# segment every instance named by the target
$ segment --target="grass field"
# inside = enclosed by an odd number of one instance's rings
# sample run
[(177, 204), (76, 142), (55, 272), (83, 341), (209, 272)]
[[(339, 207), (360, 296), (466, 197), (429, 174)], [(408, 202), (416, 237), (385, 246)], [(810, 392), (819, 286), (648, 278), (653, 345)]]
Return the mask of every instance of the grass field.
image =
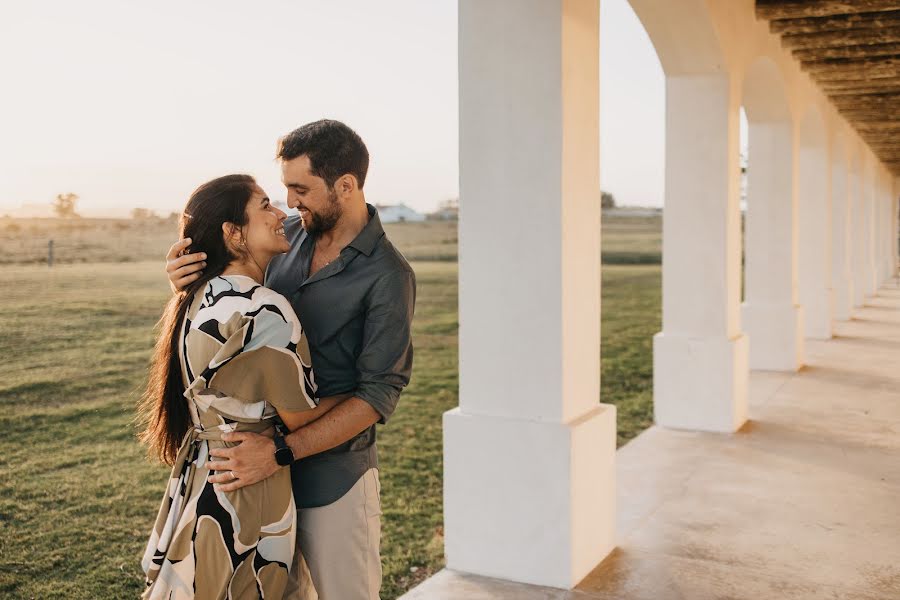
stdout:
[[(46, 264), (48, 259), (48, 243), (52, 240), (54, 244), (54, 262), (58, 264), (110, 262), (134, 262), (159, 260), (177, 237), (177, 221), (164, 219), (16, 219), (0, 216), (0, 265), (25, 264)], [(430, 222), (386, 224), (385, 228), (390, 238), (402, 244), (409, 260), (456, 261), (457, 239), (455, 222)]]
[[(109, 238), (100, 244), (94, 262), (53, 267), (32, 264), (0, 266), (0, 285), (6, 291), (0, 303), (0, 407), (0, 585), (0, 598), (81, 598), (117, 600), (136, 596), (143, 585), (138, 562), (162, 492), (167, 470), (148, 461), (134, 438), (133, 415), (153, 340), (153, 325), (168, 294), (159, 257), (171, 238), (160, 234), (150, 262), (121, 263), (104, 257), (116, 255), (134, 259)], [(457, 404), (457, 303), (455, 230), (444, 223), (429, 231), (413, 225), (394, 226), (388, 233), (408, 255), (442, 259), (413, 262), (418, 276), (418, 297), (414, 331), (416, 359), (413, 377), (390, 424), (379, 432), (383, 490), (384, 530), (382, 549), (385, 577), (382, 597), (390, 600), (441, 567), (443, 549), (441, 503), (441, 413)], [(658, 265), (607, 265), (603, 273), (603, 319), (602, 397), (619, 406), (619, 443), (627, 441), (651, 422), (651, 335), (659, 330), (660, 274)], [(635, 244), (648, 256), (652, 225), (634, 234)]]
[[(177, 224), (174, 220), (156, 219), (139, 220), (125, 219), (17, 219), (0, 216), (0, 265), (27, 264), (47, 264), (49, 241), (54, 241), (54, 260), (57, 264), (155, 261), (161, 257), (176, 238)], [(617, 214), (603, 216), (603, 259), (605, 264), (659, 264), (661, 256), (661, 216), (633, 217)], [(455, 261), (457, 257), (457, 224), (453, 222), (429, 222), (385, 224), (387, 235), (402, 249), (409, 260), (424, 261)]]

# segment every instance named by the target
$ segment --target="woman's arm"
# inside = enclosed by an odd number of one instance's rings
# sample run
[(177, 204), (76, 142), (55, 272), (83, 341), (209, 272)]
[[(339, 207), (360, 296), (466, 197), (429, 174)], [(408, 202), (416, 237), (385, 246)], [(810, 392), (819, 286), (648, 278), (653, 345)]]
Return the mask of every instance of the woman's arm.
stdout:
[(294, 431), (316, 420), (345, 400), (353, 396), (350, 393), (322, 398), (316, 408), (302, 411), (286, 411), (278, 410), (279, 416), (290, 431)]

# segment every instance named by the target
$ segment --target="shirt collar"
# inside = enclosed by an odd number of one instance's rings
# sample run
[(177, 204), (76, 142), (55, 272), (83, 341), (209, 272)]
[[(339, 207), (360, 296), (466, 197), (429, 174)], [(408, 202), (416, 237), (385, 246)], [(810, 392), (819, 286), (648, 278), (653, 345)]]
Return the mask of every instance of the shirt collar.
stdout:
[(379, 217), (375, 207), (367, 203), (367, 209), (369, 216), (369, 221), (361, 232), (347, 245), (370, 257), (376, 246), (385, 233)]

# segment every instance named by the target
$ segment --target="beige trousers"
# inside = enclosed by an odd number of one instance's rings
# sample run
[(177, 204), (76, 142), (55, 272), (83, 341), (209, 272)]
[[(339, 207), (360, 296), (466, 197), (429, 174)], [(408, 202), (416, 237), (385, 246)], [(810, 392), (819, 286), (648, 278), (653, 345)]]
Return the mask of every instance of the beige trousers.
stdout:
[(367, 471), (343, 497), (331, 504), (322, 507), (298, 509), (298, 531), (297, 548), (284, 597), (287, 600), (378, 600), (382, 576), (379, 545), (381, 522), (380, 483), (377, 468)]

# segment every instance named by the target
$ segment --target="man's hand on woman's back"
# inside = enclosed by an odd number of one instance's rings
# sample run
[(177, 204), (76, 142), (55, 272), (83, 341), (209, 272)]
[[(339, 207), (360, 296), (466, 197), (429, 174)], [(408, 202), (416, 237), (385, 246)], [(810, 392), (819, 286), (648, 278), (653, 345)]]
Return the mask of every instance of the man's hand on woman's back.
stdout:
[(185, 238), (173, 244), (166, 255), (166, 273), (174, 293), (179, 292), (202, 275), (202, 270), (206, 265), (206, 253), (192, 253), (187, 249), (191, 242), (191, 238)]

